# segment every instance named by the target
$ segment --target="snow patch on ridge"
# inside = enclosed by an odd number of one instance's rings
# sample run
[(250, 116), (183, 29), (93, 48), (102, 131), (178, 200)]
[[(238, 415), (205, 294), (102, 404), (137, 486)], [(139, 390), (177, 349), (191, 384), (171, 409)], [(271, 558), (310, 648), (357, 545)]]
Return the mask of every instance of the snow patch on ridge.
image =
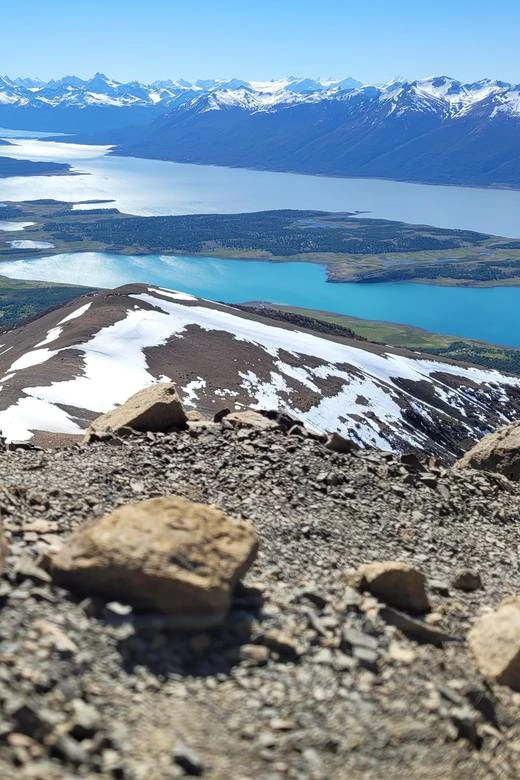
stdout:
[(7, 409), (0, 412), (0, 429), (8, 441), (28, 441), (32, 436), (34, 431), (39, 430), (58, 433), (80, 434), (84, 431), (76, 424), (66, 412), (53, 404), (41, 399), (29, 397), (23, 397)]
[(199, 399), (199, 395), (197, 394), (197, 390), (200, 390), (206, 387), (206, 380), (200, 377), (199, 378), (188, 383), (185, 387), (181, 387), (183, 405), (195, 407), (196, 403)]
[[(13, 362), (2, 381), (12, 378), (13, 373), (46, 362), (65, 349), (78, 350), (82, 355), (81, 375), (44, 386), (24, 387), (24, 398), (0, 413), (0, 428), (8, 438), (30, 438), (30, 431), (37, 429), (79, 433), (79, 427), (64, 411), (53, 405), (71, 406), (97, 413), (105, 412), (156, 380), (149, 370), (144, 350), (163, 344), (173, 336), (183, 338), (187, 329), (194, 325), (207, 332), (222, 332), (262, 350), (273, 359), (266, 375), (251, 368), (238, 374), (240, 384), (257, 408), (283, 408), (288, 405), (310, 427), (320, 430), (333, 430), (357, 437), (361, 443), (387, 449), (392, 448), (392, 435), (397, 435), (413, 446), (421, 447), (428, 438), (403, 419), (403, 399), (422, 415), (435, 419), (438, 409), (404, 390), (399, 380), (428, 383), (432, 396), (463, 413), (469, 403), (473, 412), (485, 420), (485, 409), (472, 383), (493, 385), (495, 393), (506, 397), (504, 386), (520, 387), (520, 379), (504, 376), (497, 371), (451, 365), (428, 359), (406, 357), (389, 352), (381, 354), (300, 331), (266, 324), (237, 315), (232, 308), (212, 308), (190, 295), (149, 287), (148, 292), (129, 295), (137, 303), (146, 304), (154, 308), (130, 308), (123, 319), (102, 328), (85, 342), (52, 350), (45, 346), (62, 336), (67, 322), (81, 316), (92, 305), (88, 302), (61, 319), (36, 346)], [(207, 378), (199, 376), (180, 389), (187, 406), (194, 406), (207, 386)], [(318, 398), (310, 408), (297, 409), (298, 386), (312, 392)], [(453, 375), (469, 385), (455, 388), (442, 380), (442, 375)], [(320, 389), (327, 380), (341, 388), (330, 395)], [(238, 395), (222, 388), (215, 388), (214, 396)], [(299, 365), (289, 364), (281, 352), (294, 356)], [(197, 300), (199, 305), (184, 305)], [(468, 436), (473, 434), (468, 423)]]

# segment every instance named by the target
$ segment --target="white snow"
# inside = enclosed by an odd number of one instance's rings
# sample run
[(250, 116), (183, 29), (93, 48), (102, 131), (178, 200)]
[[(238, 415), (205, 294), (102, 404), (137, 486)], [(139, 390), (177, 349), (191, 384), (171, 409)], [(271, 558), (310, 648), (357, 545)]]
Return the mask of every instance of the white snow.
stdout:
[(46, 348), (44, 349), (37, 349), (29, 351), (24, 354), (12, 363), (7, 373), (9, 373), (44, 363), (52, 357), (56, 353)]
[(4, 221), (0, 221), (0, 231), (13, 232), (18, 232), (23, 230), (27, 227), (33, 226), (36, 223), (32, 222), (22, 222)]
[(61, 327), (54, 327), (48, 331), (46, 337), (42, 341), (35, 345), (37, 347), (41, 347), (58, 339), (64, 329)]
[(71, 418), (66, 412), (51, 403), (39, 399), (28, 397), (22, 397), (15, 404), (0, 412), (0, 429), (8, 441), (25, 441), (31, 438), (35, 430), (40, 430), (59, 433), (81, 434), (82, 430)]
[[(407, 395), (394, 380), (427, 381), (439, 399), (460, 410), (470, 401), (477, 414), (479, 403), (470, 383), (520, 387), (520, 379), (506, 377), (493, 370), (460, 367), (431, 360), (415, 359), (390, 353), (378, 354), (354, 346), (327, 340), (316, 335), (265, 324), (236, 315), (232, 308), (220, 309), (204, 305), (186, 306), (182, 301), (193, 300), (192, 296), (150, 287), (148, 292), (132, 295), (133, 300), (152, 305), (153, 309), (131, 308), (124, 319), (101, 329), (88, 341), (61, 349), (77, 349), (83, 353), (82, 374), (76, 377), (42, 386), (25, 388), (25, 394), (44, 406), (23, 404), (24, 399), (0, 414), (0, 431), (5, 418), (12, 427), (14, 414), (23, 429), (46, 428), (49, 416), (48, 405), (59, 404), (90, 410), (98, 413), (107, 411), (156, 379), (148, 369), (144, 349), (162, 344), (173, 336), (182, 337), (187, 327), (195, 325), (206, 331), (225, 331), (236, 339), (257, 346), (274, 359), (268, 379), (261, 377), (252, 369), (241, 373), (242, 386), (251, 396), (255, 407), (279, 408), (287, 404), (310, 426), (319, 430), (335, 430), (351, 434), (353, 427), (361, 442), (389, 449), (388, 432), (392, 431), (419, 447), (425, 438), (406, 424), (398, 401)], [(7, 374), (43, 363), (61, 352), (44, 346), (54, 341), (64, 332), (63, 324), (83, 314), (90, 307), (90, 302), (63, 318), (34, 349), (19, 357), (8, 369)], [(311, 409), (299, 410), (295, 401), (295, 381), (319, 395), (320, 381), (330, 378), (340, 380), (341, 388), (333, 397), (322, 396)], [(181, 389), (186, 404), (195, 405), (206, 386), (206, 378), (199, 376)], [(51, 423), (67, 433), (75, 425), (66, 414), (57, 414)], [(463, 386), (454, 389), (433, 374), (449, 374), (461, 378)], [(302, 365), (295, 367), (279, 356), (282, 350), (298, 357)], [(305, 366), (305, 355), (322, 360), (317, 367)], [(434, 417), (439, 411), (422, 401), (419, 406)], [(229, 390), (220, 387), (215, 395), (232, 395)], [(410, 404), (418, 400), (410, 394)], [(36, 419), (38, 410), (42, 413), (41, 419)]]
[[(60, 108), (64, 106), (111, 108), (135, 106), (201, 106), (201, 111), (222, 110), (235, 104), (252, 111), (269, 111), (296, 102), (326, 100), (344, 100), (348, 95), (370, 90), (389, 100), (390, 112), (404, 113), (425, 110), (436, 110), (432, 103), (436, 104), (438, 109), (453, 117), (463, 116), (484, 101), (490, 100), (489, 116), (493, 118), (497, 113), (520, 114), (518, 88), (508, 83), (486, 79), (473, 83), (462, 83), (451, 77), (439, 76), (415, 81), (395, 81), (385, 85), (371, 84), (363, 85), (351, 78), (286, 77), (272, 80), (208, 79), (192, 83), (181, 80), (166, 80), (148, 84), (130, 83), (124, 84), (109, 79), (77, 80), (72, 83), (66, 79), (51, 83), (31, 86), (0, 79), (0, 105)], [(415, 98), (397, 108), (395, 90), (411, 88), (415, 91)], [(183, 104), (183, 98), (191, 102)]]
[(8, 242), (12, 248), (21, 249), (47, 249), (55, 247), (55, 244), (48, 242), (43, 241), (23, 240), (12, 240)]
[(165, 296), (175, 300), (184, 301), (195, 301), (198, 299), (196, 297), (190, 294), (182, 292), (172, 290), (168, 290), (163, 288), (149, 288), (150, 293), (156, 293), (162, 296)]
[(58, 325), (61, 325), (67, 322), (77, 318), (83, 315), (91, 306), (91, 302), (87, 302), (89, 303), (83, 305), (69, 314), (59, 321)]
[(182, 393), (182, 400), (184, 405), (195, 407), (199, 397), (197, 391), (205, 388), (207, 383), (205, 379), (200, 377), (188, 383), (185, 387), (181, 387), (180, 389)]

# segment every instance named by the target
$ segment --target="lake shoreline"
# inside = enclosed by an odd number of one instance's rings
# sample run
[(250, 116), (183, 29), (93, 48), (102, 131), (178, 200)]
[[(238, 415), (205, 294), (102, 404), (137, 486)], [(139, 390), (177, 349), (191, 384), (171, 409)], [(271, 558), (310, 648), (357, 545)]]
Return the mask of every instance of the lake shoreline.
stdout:
[[(475, 289), (520, 288), (520, 276), (512, 280), (487, 282), (471, 281), (464, 283), (458, 281), (415, 278), (403, 280), (379, 281), (370, 281), (370, 279), (334, 279), (327, 276), (325, 282), (332, 285), (370, 285), (375, 287), (387, 284), (427, 286), (445, 288)], [(274, 258), (239, 256), (226, 255), (225, 253), (213, 254), (206, 252), (192, 252), (189, 257), (195, 261), (209, 259), (244, 263), (265, 263), (271, 265), (298, 264), (306, 264), (318, 266), (327, 272), (327, 267), (323, 262), (318, 261), (284, 257)], [(0, 255), (0, 263), (22, 260), (31, 260), (55, 256), (57, 247), (48, 250), (20, 249), (11, 249), (7, 255)], [(149, 257), (152, 253), (146, 250), (136, 250), (131, 253), (112, 249), (106, 253), (116, 254), (122, 257)], [(186, 257), (180, 252), (161, 251), (160, 256), (171, 258)], [(72, 254), (92, 254), (93, 248), (74, 248)], [(96, 250), (103, 254), (106, 250)]]
[(14, 279), (47, 281), (94, 287), (113, 288), (132, 283), (140, 283), (189, 293), (205, 299), (227, 301), (231, 304), (260, 299), (278, 305), (325, 311), (362, 319), (404, 324), (446, 336), (482, 341), (510, 348), (520, 347), (520, 333), (518, 327), (520, 292), (518, 287), (470, 288), (400, 283), (365, 284), (361, 283), (327, 284), (324, 268), (308, 263), (268, 263), (261, 261), (218, 260), (210, 257), (141, 255), (134, 256), (92, 252), (79, 252), (0, 262), (0, 274)]
[[(419, 185), (425, 185), (435, 187), (449, 187), (469, 189), (520, 192), (520, 184), (516, 186), (504, 184), (489, 184), (469, 183), (464, 180), (448, 182), (419, 179), (410, 179), (380, 176), (344, 175), (331, 173), (268, 167), (234, 165), (230, 163), (223, 164), (177, 159), (160, 156), (139, 156), (119, 153), (117, 145), (104, 144), (112, 148), (107, 153), (107, 157), (120, 157), (137, 160), (154, 160), (182, 165), (193, 165), (203, 167), (279, 174), (281, 173), (296, 176), (309, 176), (315, 178), (354, 181), (394, 182), (402, 184)], [(49, 141), (54, 140), (66, 143), (74, 142), (56, 138), (45, 138)]]
[(0, 244), (0, 260), (27, 259), (74, 252), (102, 252), (134, 257), (150, 255), (212, 258), (239, 262), (292, 263), (307, 263), (326, 268), (327, 282), (336, 284), (404, 282), (452, 287), (477, 287), (520, 286), (520, 241), (475, 232), (436, 228), (428, 225), (413, 225), (397, 221), (367, 218), (358, 212), (330, 212), (311, 210), (279, 210), (232, 214), (201, 214), (178, 216), (143, 217), (122, 213), (114, 208), (76, 210), (73, 201), (37, 201), (5, 202), (6, 215), (26, 226), (22, 238), (32, 240), (35, 245), (6, 249)]
[(90, 199), (114, 199), (120, 211), (130, 214), (149, 215), (236, 213), (293, 208), (298, 210), (313, 209), (328, 211), (360, 211), (372, 218), (476, 231), (519, 239), (520, 231), (514, 215), (520, 211), (520, 190), (476, 185), (459, 187), (454, 183), (423, 184), (404, 180), (364, 177), (344, 177), (210, 165), (199, 163), (184, 164), (153, 158), (114, 156), (107, 147), (32, 139), (16, 139), (16, 145), (4, 149), (6, 155), (28, 159), (66, 162), (74, 166), (77, 171), (91, 174), (88, 178), (79, 176), (42, 179), (0, 180), (0, 200), (21, 200), (49, 198), (70, 201)]

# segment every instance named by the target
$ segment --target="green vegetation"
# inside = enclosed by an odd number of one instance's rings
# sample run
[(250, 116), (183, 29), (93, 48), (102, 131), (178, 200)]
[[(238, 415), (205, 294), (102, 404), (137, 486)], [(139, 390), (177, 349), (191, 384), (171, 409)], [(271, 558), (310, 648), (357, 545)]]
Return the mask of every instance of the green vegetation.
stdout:
[(67, 164), (48, 162), (37, 162), (0, 156), (0, 178), (15, 176), (53, 175), (69, 174), (71, 167)]
[(352, 337), (396, 347), (409, 349), (496, 369), (508, 373), (520, 374), (520, 349), (502, 347), (475, 340), (458, 338), (434, 333), (412, 326), (359, 319), (354, 317), (326, 312), (320, 310), (304, 309), (295, 307), (254, 304), (239, 308), (330, 335)]
[(72, 204), (47, 200), (8, 205), (2, 213), (6, 219), (29, 220), (37, 224), (23, 231), (23, 238), (53, 243), (53, 250), (41, 251), (14, 249), (0, 243), (0, 259), (58, 252), (103, 251), (130, 254), (153, 253), (199, 255), (235, 259), (260, 259), (275, 262), (302, 261), (325, 265), (330, 282), (388, 282), (409, 281), (453, 285), (484, 286), (520, 284), (520, 242), (470, 231), (454, 230), (365, 218), (353, 213), (329, 213), (313, 211), (274, 211), (240, 214), (138, 217), (121, 214), (115, 209), (92, 208), (86, 211), (73, 211)]
[(88, 292), (92, 292), (93, 288), (62, 285), (45, 282), (39, 282), (15, 280), (0, 276), (0, 331), (4, 331), (15, 327), (25, 321), (41, 315), (47, 311), (61, 306), (73, 299)]

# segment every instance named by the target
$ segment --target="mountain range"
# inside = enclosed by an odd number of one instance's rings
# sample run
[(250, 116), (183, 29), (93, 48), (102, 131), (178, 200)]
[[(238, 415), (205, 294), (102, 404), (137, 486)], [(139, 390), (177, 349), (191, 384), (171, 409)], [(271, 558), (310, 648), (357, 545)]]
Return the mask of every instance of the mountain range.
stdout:
[(520, 86), (497, 80), (484, 79), (470, 84), (445, 76), (413, 81), (397, 81), (384, 85), (364, 85), (352, 78), (340, 80), (291, 77), (268, 82), (238, 80), (160, 81), (147, 85), (134, 82), (122, 84), (97, 73), (90, 81), (71, 76), (45, 83), (28, 79), (0, 79), (0, 126), (77, 134), (75, 139), (112, 144), (117, 154), (188, 162), (340, 176), (388, 178), (435, 183), (520, 187)]
[(147, 85), (136, 81), (122, 83), (109, 78), (100, 72), (85, 80), (73, 75), (46, 82), (37, 79), (0, 77), (0, 125), (17, 129), (34, 129), (54, 132), (73, 132), (96, 131), (145, 123), (166, 111), (194, 101), (203, 96), (215, 95), (218, 100), (221, 94), (230, 92), (240, 96), (244, 90), (256, 95), (267, 104), (270, 100), (273, 105), (304, 98), (310, 94), (361, 87), (361, 83), (353, 79), (329, 80), (291, 77), (268, 82), (248, 82), (238, 79), (210, 79), (191, 82), (184, 80), (161, 80)]
[(520, 379), (497, 371), (475, 368), (445, 360), (338, 335), (320, 333), (205, 300), (184, 293), (142, 285), (128, 285), (112, 291), (89, 294), (2, 335), (0, 354), (0, 432), (10, 440), (30, 440), (43, 432), (81, 436), (93, 418), (125, 401), (127, 397), (158, 380), (175, 382), (185, 408), (195, 407), (210, 419), (225, 406), (233, 411), (251, 407), (266, 410), (287, 410), (315, 430), (339, 432), (359, 445), (397, 451), (433, 452), (449, 460), (463, 452), (476, 439), (517, 416), (520, 410)]
[(127, 130), (108, 139), (118, 145), (117, 154), (166, 159), (182, 162), (214, 164), (337, 176), (386, 178), (434, 183), (509, 186), (520, 186), (520, 88), (503, 82), (483, 81), (473, 84), (464, 84), (445, 77), (422, 81), (393, 83), (386, 86), (333, 87), (306, 93), (260, 93), (249, 88), (218, 89), (171, 108), (146, 127)]

